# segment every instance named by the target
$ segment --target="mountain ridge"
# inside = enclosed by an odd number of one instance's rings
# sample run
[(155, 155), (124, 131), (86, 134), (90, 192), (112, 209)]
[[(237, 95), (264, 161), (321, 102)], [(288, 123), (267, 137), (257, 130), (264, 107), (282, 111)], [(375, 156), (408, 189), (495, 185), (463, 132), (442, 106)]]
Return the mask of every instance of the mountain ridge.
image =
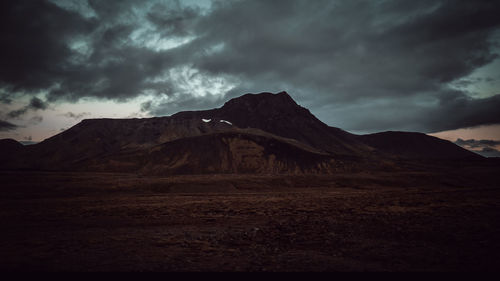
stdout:
[[(318, 119), (307, 109), (297, 104), (287, 92), (271, 93), (265, 92), (257, 94), (247, 94), (231, 99), (218, 108), (198, 111), (185, 111), (162, 117), (122, 119), (103, 118), (99, 119), (86, 119), (61, 133), (36, 144), (25, 147), (4, 157), (2, 167), (10, 167), (4, 163), (9, 161), (12, 168), (117, 171), (163, 173), (168, 174), (187, 173), (331, 173), (350, 167), (362, 167), (379, 166), (397, 159), (463, 159), (475, 157), (455, 144), (419, 133), (403, 132), (386, 132), (364, 135), (355, 135), (338, 128), (329, 126)], [(156, 151), (162, 156), (160, 160), (152, 151)], [(290, 154), (280, 153), (280, 148)], [(212, 143), (214, 148), (204, 143)]]

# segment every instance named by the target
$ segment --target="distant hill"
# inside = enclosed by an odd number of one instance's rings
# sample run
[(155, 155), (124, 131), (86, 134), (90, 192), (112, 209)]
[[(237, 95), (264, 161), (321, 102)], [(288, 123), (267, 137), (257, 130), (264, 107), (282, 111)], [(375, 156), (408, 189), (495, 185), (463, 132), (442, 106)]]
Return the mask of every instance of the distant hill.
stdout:
[(385, 154), (402, 158), (417, 159), (477, 159), (482, 157), (451, 142), (421, 133), (411, 132), (400, 132), (390, 131), (359, 136), (359, 140)]
[(39, 142), (33, 141), (20, 141), (18, 142), (24, 145), (31, 145), (36, 144)]
[(3, 168), (11, 168), (15, 167), (12, 164), (14, 159), (18, 158), (19, 156), (22, 152), (24, 148), (22, 144), (15, 140), (11, 139), (1, 139), (0, 142), (0, 169)]
[(13, 150), (17, 150), (22, 149), (23, 145), (19, 142), (13, 139), (0, 139), (0, 152), (5, 153), (9, 152)]

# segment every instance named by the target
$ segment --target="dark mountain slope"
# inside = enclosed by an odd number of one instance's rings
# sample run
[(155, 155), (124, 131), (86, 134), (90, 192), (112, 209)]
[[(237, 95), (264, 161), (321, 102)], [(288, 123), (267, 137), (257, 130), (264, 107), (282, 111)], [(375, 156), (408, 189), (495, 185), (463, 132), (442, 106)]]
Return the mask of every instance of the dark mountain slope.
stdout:
[(19, 142), (13, 139), (1, 139), (0, 142), (0, 152), (2, 155), (8, 153), (17, 151), (22, 150), (24, 146)]
[(1, 139), (0, 142), (0, 168), (15, 168), (14, 164), (20, 156), (25, 147), (22, 144), (15, 140), (11, 139)]
[(478, 159), (482, 158), (481, 156), (462, 148), (454, 143), (421, 133), (409, 132), (401, 132), (387, 131), (389, 132), (384, 132), (359, 136), (359, 139), (368, 145), (372, 146), (380, 152), (395, 157), (413, 159)]
[(115, 154), (123, 150), (138, 149), (145, 149), (166, 142), (182, 138), (206, 134), (228, 129), (230, 125), (220, 122), (212, 122), (206, 123), (199, 119), (182, 119), (167, 117), (158, 117), (156, 118), (134, 119), (92, 119), (84, 120), (73, 127), (40, 143), (26, 147), (26, 154), (39, 160), (30, 164), (34, 168), (50, 168), (55, 165), (64, 168), (72, 167), (74, 163), (78, 163), (84, 160)]
[(331, 173), (344, 167), (343, 161), (336, 159), (330, 155), (318, 152), (293, 140), (276, 137), (263, 132), (257, 134), (247, 130), (221, 132), (174, 140), (148, 149), (131, 150), (81, 163), (78, 164), (88, 170), (109, 171), (138, 171), (145, 174), (165, 175), (174, 174), (238, 173), (287, 173), (291, 174), (310, 173)]

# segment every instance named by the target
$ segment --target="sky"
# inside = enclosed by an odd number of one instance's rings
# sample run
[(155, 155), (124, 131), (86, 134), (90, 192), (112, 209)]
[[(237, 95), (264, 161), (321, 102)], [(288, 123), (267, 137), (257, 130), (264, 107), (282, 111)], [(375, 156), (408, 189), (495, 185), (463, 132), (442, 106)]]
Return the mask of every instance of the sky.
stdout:
[(389, 0), (385, 1), (286, 0), (197, 0), (112, 1), (108, 0), (16, 0), (0, 2), (0, 138), (11, 138), (22, 141), (39, 141), (56, 134), (88, 118), (141, 118), (170, 115), (180, 111), (208, 109), (222, 106), (229, 99), (248, 93), (287, 91), (294, 99), (326, 124), (359, 134), (387, 131), (416, 131), (447, 139), (477, 151), (500, 149), (490, 141), (500, 141), (500, 5), (498, 1)]

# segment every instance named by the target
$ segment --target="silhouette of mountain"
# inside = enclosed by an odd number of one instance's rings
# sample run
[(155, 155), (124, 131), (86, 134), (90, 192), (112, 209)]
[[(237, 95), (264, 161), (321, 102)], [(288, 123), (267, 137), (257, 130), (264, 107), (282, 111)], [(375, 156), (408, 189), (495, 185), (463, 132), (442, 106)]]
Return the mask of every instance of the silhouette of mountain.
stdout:
[(399, 132), (390, 131), (365, 135), (360, 136), (360, 139), (368, 145), (387, 155), (403, 158), (416, 159), (477, 159), (482, 157), (455, 144), (449, 141), (441, 139), (421, 133), (411, 132)]
[(355, 166), (364, 167), (373, 167), (387, 159), (401, 158), (414, 159), (453, 159), (481, 157), (450, 142), (419, 133), (389, 132), (359, 136), (325, 124), (319, 120), (308, 110), (300, 106), (285, 92), (275, 93), (248, 94), (230, 100), (221, 107), (209, 110), (180, 112), (171, 116), (137, 119), (87, 119), (61, 133), (36, 144), (24, 147), (13, 140), (3, 140), (0, 149), (16, 151), (16, 157), (9, 156), (8, 165), (15, 168), (62, 170), (122, 171), (156, 174), (225, 173), (331, 173)]
[(0, 168), (14, 168), (13, 164), (15, 160), (19, 158), (19, 156), (23, 150), (24, 149), (24, 145), (23, 145), (17, 141), (12, 139), (1, 139), (0, 142)]
[(305, 108), (300, 106), (285, 92), (281, 92), (277, 94), (266, 93), (256, 94), (247, 94), (229, 101), (217, 112), (221, 118), (226, 118), (233, 121), (238, 126), (244, 128), (257, 128), (276, 135), (294, 139), (332, 154), (341, 155), (362, 155), (371, 149), (356, 139), (355, 135), (349, 133), (337, 128), (330, 127), (319, 120)]
[(0, 142), (0, 147), (2, 154), (10, 152), (19, 150), (23, 148), (23, 145), (19, 142), (13, 139), (1, 139)]

